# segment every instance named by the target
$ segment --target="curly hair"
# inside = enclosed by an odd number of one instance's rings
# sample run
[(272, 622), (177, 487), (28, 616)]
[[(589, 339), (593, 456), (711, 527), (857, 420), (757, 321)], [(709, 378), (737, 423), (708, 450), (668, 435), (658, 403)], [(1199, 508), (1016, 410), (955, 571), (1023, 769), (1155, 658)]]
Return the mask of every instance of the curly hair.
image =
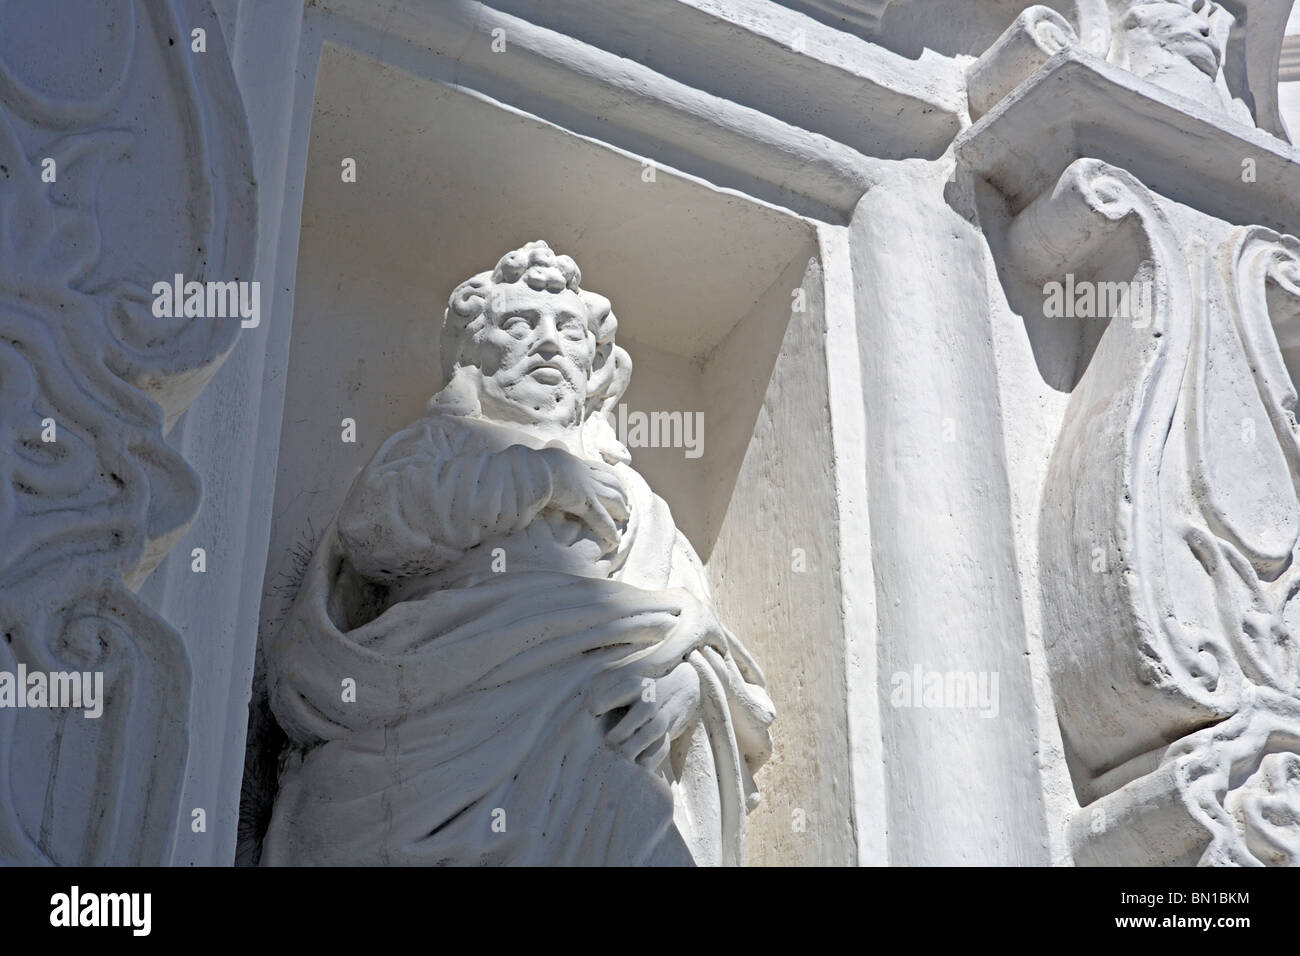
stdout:
[(464, 345), (485, 329), (488, 320), (485, 314), (493, 286), (522, 283), (535, 290), (557, 293), (569, 290), (578, 295), (586, 310), (588, 329), (595, 339), (596, 348), (588, 384), (587, 415), (609, 411), (626, 389), (632, 368), (628, 353), (614, 344), (618, 323), (607, 297), (581, 289), (581, 272), (575, 261), (567, 255), (556, 255), (546, 242), (537, 240), (505, 254), (492, 271), (480, 273), (459, 284), (451, 294), (443, 319), (440, 358), (444, 381), (450, 382), (457, 367), (462, 364)]

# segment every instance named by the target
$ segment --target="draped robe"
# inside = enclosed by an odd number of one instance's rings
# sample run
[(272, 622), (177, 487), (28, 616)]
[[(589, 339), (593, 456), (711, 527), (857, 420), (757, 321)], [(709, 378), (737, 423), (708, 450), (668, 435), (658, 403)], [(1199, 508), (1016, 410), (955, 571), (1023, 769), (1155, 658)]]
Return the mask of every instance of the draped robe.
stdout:
[[(694, 601), (711, 607), (703, 568), (664, 503), (624, 461), (613, 465), (631, 506), (616, 549), (608, 549), (576, 520), (548, 506), (555, 478), (527, 430), (432, 406), (429, 414), (387, 441), (354, 484), (338, 516), (321, 538), (290, 614), (265, 647), (272, 710), (296, 747), (285, 766), (263, 849), (263, 863), (276, 864), (742, 864), (745, 816), (758, 800), (752, 774), (770, 753), (771, 707), (758, 666), (725, 628), (705, 646), (680, 610)], [(591, 687), (618, 677), (648, 656), (667, 662), (660, 673), (685, 660), (699, 674), (700, 710), (657, 771), (632, 761), (603, 740), (622, 710), (597, 718), (589, 708)]]

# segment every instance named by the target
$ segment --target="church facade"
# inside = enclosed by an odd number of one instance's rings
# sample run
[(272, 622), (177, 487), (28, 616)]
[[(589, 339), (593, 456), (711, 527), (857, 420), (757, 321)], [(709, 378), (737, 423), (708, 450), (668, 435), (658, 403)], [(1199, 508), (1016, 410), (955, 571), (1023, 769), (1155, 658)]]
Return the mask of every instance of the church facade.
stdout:
[(80, 864), (469, 863), (687, 863), (769, 865), (1300, 865), (1300, 149), (1300, 24), (1285, 0), (567, 0), (114, 1), (69, 27), (35, 4), (0, 39), (0, 386), (5, 432), (0, 575), (0, 861)]

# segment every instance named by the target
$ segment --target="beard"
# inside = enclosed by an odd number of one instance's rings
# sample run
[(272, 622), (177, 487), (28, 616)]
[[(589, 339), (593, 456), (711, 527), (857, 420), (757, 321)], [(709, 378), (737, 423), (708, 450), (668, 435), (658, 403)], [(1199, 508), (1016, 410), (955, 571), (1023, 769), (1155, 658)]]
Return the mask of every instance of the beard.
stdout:
[(521, 423), (576, 424), (581, 423), (585, 397), (578, 383), (586, 380), (569, 361), (557, 358), (547, 361), (532, 357), (521, 361), (511, 368), (498, 370), (495, 374), (481, 376), (480, 391), (485, 411), (496, 412)]

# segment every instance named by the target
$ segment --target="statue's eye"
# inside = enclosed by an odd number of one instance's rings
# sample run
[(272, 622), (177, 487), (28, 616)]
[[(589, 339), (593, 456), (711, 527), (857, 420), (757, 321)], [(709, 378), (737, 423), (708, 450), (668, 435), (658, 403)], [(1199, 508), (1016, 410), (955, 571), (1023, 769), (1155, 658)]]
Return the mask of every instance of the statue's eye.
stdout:
[(515, 315), (507, 318), (502, 324), (503, 329), (516, 338), (522, 338), (530, 332), (532, 327), (530, 322), (522, 316)]
[(560, 331), (567, 339), (580, 340), (585, 338), (586, 332), (585, 324), (582, 320), (575, 318), (569, 318), (562, 320), (560, 326)]

